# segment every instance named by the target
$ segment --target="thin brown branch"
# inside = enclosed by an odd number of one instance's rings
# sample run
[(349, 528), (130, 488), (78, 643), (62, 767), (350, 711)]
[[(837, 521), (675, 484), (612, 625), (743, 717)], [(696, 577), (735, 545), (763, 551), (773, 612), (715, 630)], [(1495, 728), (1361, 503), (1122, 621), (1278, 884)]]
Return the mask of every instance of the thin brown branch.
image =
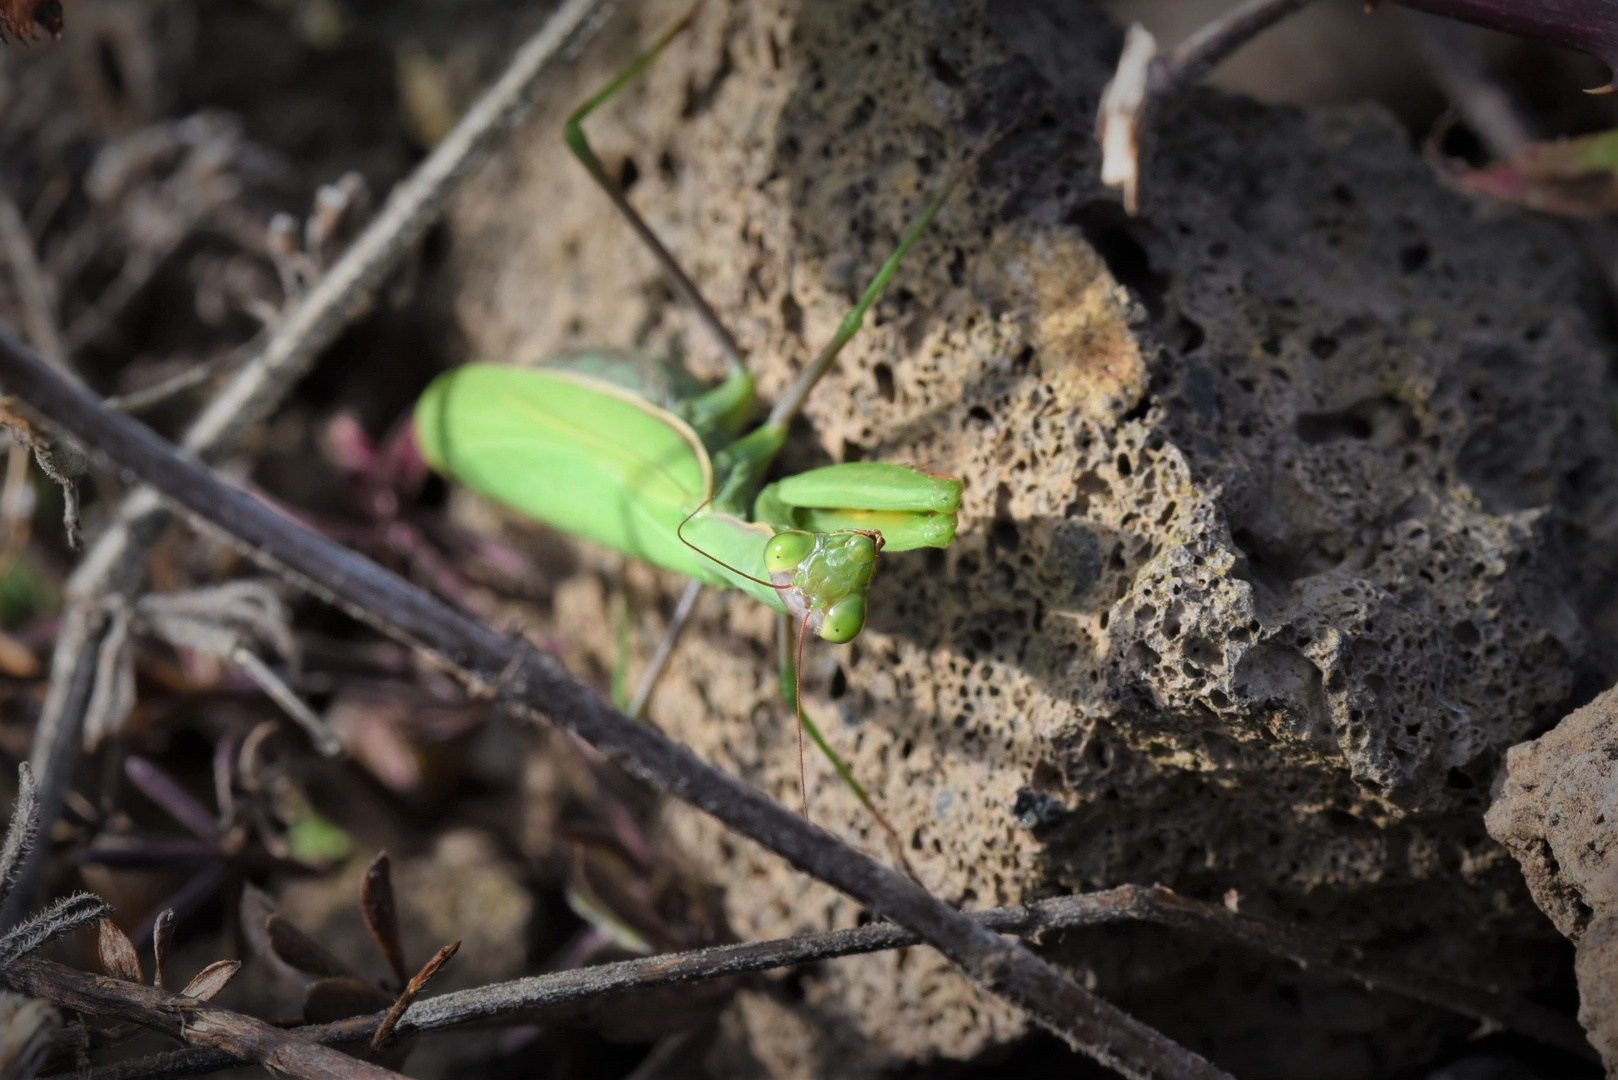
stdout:
[(340, 545), (295, 523), (184, 456), (139, 423), (112, 410), (49, 368), (8, 331), (0, 330), (0, 385), (190, 513), (205, 527), (222, 533), (257, 562), (405, 644), (421, 649), (481, 695), (498, 699), (519, 715), (565, 727), (672, 796), (688, 802), (807, 873), (864, 903), (872, 911), (906, 926), (958, 965), (973, 982), (1013, 1004), (1096, 1059), (1132, 1077), (1204, 1079), (1226, 1075), (1200, 1057), (1077, 985), (1022, 947), (1004, 940), (919, 887), (713, 767), (651, 728), (629, 719), (524, 641), (509, 639)]
[(1275, 24), (1308, 4), (1312, 0), (1250, 0), (1213, 20), (1192, 34), (1154, 65), (1150, 81), (1151, 94), (1158, 97), (1170, 96), (1201, 82), (1221, 63), (1241, 47)]
[(295, 1032), (278, 1029), (262, 1021), (157, 988), (91, 974), (50, 961), (26, 958), (0, 974), (0, 980), (11, 988), (78, 1012), (138, 1024), (194, 1046), (229, 1054), (232, 1060), (263, 1065), (275, 1072), (308, 1080), (402, 1080), (401, 1075), (338, 1051)]
[[(592, 35), (611, 0), (567, 0), (536, 35), (521, 47), (498, 81), (481, 97), (413, 173), (396, 187), (383, 208), (313, 290), (267, 335), (261, 351), (240, 369), (189, 429), (184, 440), (185, 451), (207, 458), (230, 453), (246, 430), (275, 407), (320, 354), (367, 305), (381, 283), (401, 264), (463, 179), (481, 163), (531, 105), (538, 81)], [(44, 834), (59, 816), (66, 784), (75, 764), (97, 674), (108, 596), (132, 602), (144, 578), (146, 558), (171, 519), (167, 510), (150, 491), (138, 490), (125, 498), (68, 583), (47, 696), (36, 731), (30, 758), (40, 782)], [(46, 845), (39, 846), (25, 862), (18, 886), (0, 909), (0, 931), (24, 917), (36, 889)]]
[[(1132, 922), (1148, 922), (1225, 937), (1273, 955), (1334, 970), (1375, 988), (1397, 993), (1539, 1039), (1589, 1058), (1592, 1053), (1578, 1025), (1570, 1018), (1529, 1003), (1512, 1001), (1496, 993), (1352, 958), (1342, 946), (1316, 942), (1295, 929), (1274, 922), (1235, 914), (1220, 906), (1182, 897), (1165, 888), (1130, 885), (1095, 893), (1055, 898), (1023, 907), (1001, 908), (972, 913), (971, 918), (990, 930), (1030, 939), (1073, 928)], [(919, 944), (918, 936), (892, 923), (872, 923), (858, 928), (757, 943), (724, 946), (563, 971), (438, 996), (410, 1007), (397, 1027), (399, 1036), (416, 1036), (475, 1024), (532, 1022), (553, 1011), (610, 995), (723, 978)], [(138, 1080), (199, 1075), (238, 1064), (216, 1052), (180, 1051), (99, 1068), (87, 1080)], [(341, 1045), (369, 1040), (382, 1019), (380, 1014), (296, 1030), (321, 1043)]]

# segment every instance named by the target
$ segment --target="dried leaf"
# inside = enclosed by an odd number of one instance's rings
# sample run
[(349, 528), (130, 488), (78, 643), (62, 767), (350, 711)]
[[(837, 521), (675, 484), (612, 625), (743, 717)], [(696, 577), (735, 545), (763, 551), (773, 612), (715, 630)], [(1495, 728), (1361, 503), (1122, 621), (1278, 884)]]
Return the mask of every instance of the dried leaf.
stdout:
[(339, 977), (318, 980), (309, 987), (305, 994), (304, 1005), (304, 1017), (307, 1023), (330, 1023), (356, 1016), (371, 1014), (390, 1007), (394, 1000), (393, 996), (373, 985), (355, 978)]
[(401, 985), (406, 980), (405, 965), (395, 896), (391, 880), (391, 864), (387, 852), (380, 852), (368, 867), (362, 882), (362, 914), (372, 935)]
[[(1598, 57), (1618, 74), (1618, 8), (1609, 3), (1569, 2), (1565, 0), (1392, 0), (1397, 4), (1514, 35), (1584, 52)], [(1594, 93), (1611, 92), (1614, 83), (1590, 91)]]
[[(0, 425), (9, 430), (17, 441), (31, 450), (40, 469), (61, 487), (64, 501), (63, 522), (69, 546), (77, 550), (79, 546), (79, 506), (77, 480), (87, 472), (89, 460), (83, 449), (68, 436), (47, 433), (43, 425), (35, 423), (22, 411), (26, 409), (16, 398), (0, 398)], [(1, 13), (17, 0), (0, 0)], [(0, 16), (0, 39), (4, 38), (5, 20)]]
[(163, 969), (167, 951), (172, 938), (175, 919), (175, 912), (173, 908), (168, 908), (158, 914), (153, 926), (154, 968), (154, 978), (153, 985), (160, 989), (164, 986)]
[(145, 981), (136, 951), (129, 937), (109, 919), (103, 918), (98, 922), (98, 952), (100, 963), (107, 974), (112, 977), (137, 984)]
[(207, 966), (195, 976), (190, 981), (180, 993), (183, 996), (205, 1001), (210, 1000), (225, 988), (242, 966), (241, 961), (221, 960)]
[(250, 883), (243, 885), (238, 911), (242, 933), (252, 957), (269, 968), (278, 977), (306, 985), (310, 980), (309, 976), (290, 965), (277, 954), (271, 942), (267, 924), (270, 918), (277, 913), (275, 902), (269, 895)]
[(9, 40), (8, 35), (19, 40), (35, 40), (37, 36), (35, 26), (41, 27), (53, 37), (60, 37), (63, 26), (63, 14), (60, 0), (0, 0), (0, 42)]
[(57, 1034), (62, 1029), (62, 1020), (59, 1012), (47, 1002), (9, 991), (0, 990), (0, 1076), (12, 1080), (30, 1080), (45, 1063)]
[(1428, 158), (1443, 178), (1462, 189), (1548, 213), (1581, 217), (1596, 217), (1618, 212), (1618, 129), (1581, 137), (1530, 144), (1508, 162), (1480, 170), (1468, 169), (1442, 157), (1436, 148), (1447, 128), (1440, 127), (1428, 140)]
[(17, 679), (30, 679), (38, 677), (41, 670), (38, 659), (28, 647), (14, 637), (0, 630), (0, 673)]
[(1125, 209), (1132, 215), (1138, 207), (1142, 113), (1150, 98), (1149, 85), (1152, 64), (1157, 52), (1156, 38), (1137, 22), (1129, 27), (1114, 77), (1103, 90), (1097, 120), (1097, 139), (1103, 150), (1101, 181), (1108, 186), (1122, 189)]
[(373, 1051), (382, 1049), (394, 1041), (394, 1030), (409, 1006), (437, 973), (460, 948), (461, 942), (456, 941), (441, 948), (413, 978), (390, 1008), (387, 1015), (372, 1037), (371, 1046)]
[(265, 924), (271, 946), (279, 958), (297, 970), (320, 977), (358, 979), (356, 975), (348, 965), (279, 914), (271, 914)]

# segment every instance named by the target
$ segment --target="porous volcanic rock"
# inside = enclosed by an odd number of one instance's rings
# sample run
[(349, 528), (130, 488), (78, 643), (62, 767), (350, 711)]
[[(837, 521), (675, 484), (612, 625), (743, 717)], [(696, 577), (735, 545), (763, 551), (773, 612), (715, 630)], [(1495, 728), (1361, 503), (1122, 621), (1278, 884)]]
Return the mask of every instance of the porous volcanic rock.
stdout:
[(1577, 947), (1576, 964), (1581, 1003), (1579, 1018), (1611, 1075), (1618, 1075), (1618, 830), (1618, 690), (1611, 690), (1571, 714), (1548, 734), (1510, 749), (1498, 785), (1500, 790), (1485, 819), (1490, 833), (1517, 858), (1536, 903)]
[[(865, 634), (848, 648), (809, 647), (804, 704), (895, 823), (924, 882), (952, 902), (980, 907), (1121, 882), (1157, 883), (1296, 919), (1434, 970), (1519, 991), (1535, 986), (1559, 958), (1512, 865), (1482, 828), (1484, 798), (1504, 749), (1553, 723), (1572, 694), (1613, 681), (1613, 580), (1613, 435), (1602, 348), (1579, 302), (1587, 281), (1565, 233), (1551, 224), (1485, 210), (1438, 185), (1402, 130), (1376, 107), (1310, 114), (1196, 91), (1167, 108), (1155, 139), (1142, 217), (1130, 220), (1100, 182), (1091, 118), (1119, 46), (1116, 28), (1068, 1), (702, 4), (693, 30), (587, 125), (603, 159), (734, 330), (771, 399), (815, 352), (950, 169), (1001, 135), (926, 234), (857, 339), (810, 399), (785, 466), (863, 459), (917, 463), (964, 479), (960, 537), (948, 551), (884, 557)], [(654, 0), (613, 25), (453, 212), (456, 313), (475, 355), (522, 363), (590, 343), (672, 352), (716, 376), (718, 354), (560, 141), (560, 117), (685, 8)], [(1456, 1017), (1179, 936), (1117, 930), (1072, 935), (1055, 949), (1081, 977), (1245, 1077), (1384, 1075), (1469, 1027)], [(1024, 1021), (921, 949), (841, 961), (793, 977), (781, 1001), (742, 1003), (726, 1022), (733, 1050), (781, 1075), (855, 1075), (907, 1060), (969, 1056), (1022, 1033)], [(706, 598), (652, 704), (651, 719), (705, 757), (795, 806), (798, 770), (792, 720), (777, 698), (771, 615), (746, 597)], [(726, 887), (732, 928), (748, 939), (854, 924), (864, 912), (692, 812), (671, 806), (665, 831), (699, 875)], [(577, 672), (602, 679), (614, 656), (613, 611), (628, 588), (642, 658), (660, 633), (678, 583), (580, 545), (555, 582), (554, 634)], [(823, 763), (810, 761), (809, 801), (817, 822), (880, 856), (884, 839)]]

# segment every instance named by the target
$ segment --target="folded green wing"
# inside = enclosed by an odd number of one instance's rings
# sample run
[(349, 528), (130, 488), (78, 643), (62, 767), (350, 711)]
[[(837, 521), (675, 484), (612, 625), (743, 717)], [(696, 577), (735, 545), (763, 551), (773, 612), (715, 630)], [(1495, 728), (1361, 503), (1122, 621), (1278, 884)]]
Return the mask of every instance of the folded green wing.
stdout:
[(473, 363), (440, 376), (422, 396), (415, 413), (416, 436), (424, 457), (433, 468), (486, 496), (545, 523), (644, 560), (722, 587), (735, 584), (718, 567), (680, 542), (674, 533), (678, 523), (711, 493), (713, 480), (709, 456), (690, 426), (621, 387), (569, 373)]

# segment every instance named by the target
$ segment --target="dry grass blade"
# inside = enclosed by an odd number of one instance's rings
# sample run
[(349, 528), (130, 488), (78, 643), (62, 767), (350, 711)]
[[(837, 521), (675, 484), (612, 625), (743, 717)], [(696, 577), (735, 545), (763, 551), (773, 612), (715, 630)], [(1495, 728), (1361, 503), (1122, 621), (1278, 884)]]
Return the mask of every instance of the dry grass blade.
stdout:
[(98, 959), (107, 974), (122, 981), (140, 983), (145, 981), (136, 950), (128, 935), (109, 919), (103, 917), (98, 924)]
[(157, 916), (153, 929), (154, 965), (154, 976), (153, 985), (161, 990), (164, 986), (163, 969), (168, 947), (172, 939), (175, 916), (174, 908), (167, 908)]
[(62, 899), (0, 936), (0, 972), (50, 941), (99, 920), (111, 911), (111, 907), (95, 895), (80, 893)]
[(289, 965), (308, 974), (322, 977), (356, 979), (360, 978), (348, 965), (279, 914), (272, 914), (267, 918), (265, 926), (272, 947), (277, 955)]
[(181, 996), (205, 1001), (210, 1000), (223, 990), (235, 976), (242, 966), (241, 961), (221, 960), (207, 966), (189, 981), (185, 988), (180, 991)]
[(19, 792), (3, 844), (0, 848), (0, 898), (4, 897), (12, 884), (19, 864), (31, 846), (38, 826), (39, 814), (38, 791), (32, 770), (28, 763), (19, 764), (18, 780)]
[(373, 1036), (370, 1045), (373, 1050), (380, 1050), (393, 1042), (397, 1024), (413, 1001), (443, 966), (459, 949), (462, 942), (456, 941), (440, 949), (412, 979), (394, 1003)]
[(391, 880), (391, 862), (386, 852), (380, 852), (367, 869), (361, 885), (362, 913), (368, 928), (401, 985), (406, 981), (405, 963), (394, 891)]
[(124, 774), (135, 787), (196, 836), (204, 840), (217, 841), (222, 833), (213, 813), (181, 787), (179, 783), (160, 768), (143, 757), (131, 754), (124, 761)]

